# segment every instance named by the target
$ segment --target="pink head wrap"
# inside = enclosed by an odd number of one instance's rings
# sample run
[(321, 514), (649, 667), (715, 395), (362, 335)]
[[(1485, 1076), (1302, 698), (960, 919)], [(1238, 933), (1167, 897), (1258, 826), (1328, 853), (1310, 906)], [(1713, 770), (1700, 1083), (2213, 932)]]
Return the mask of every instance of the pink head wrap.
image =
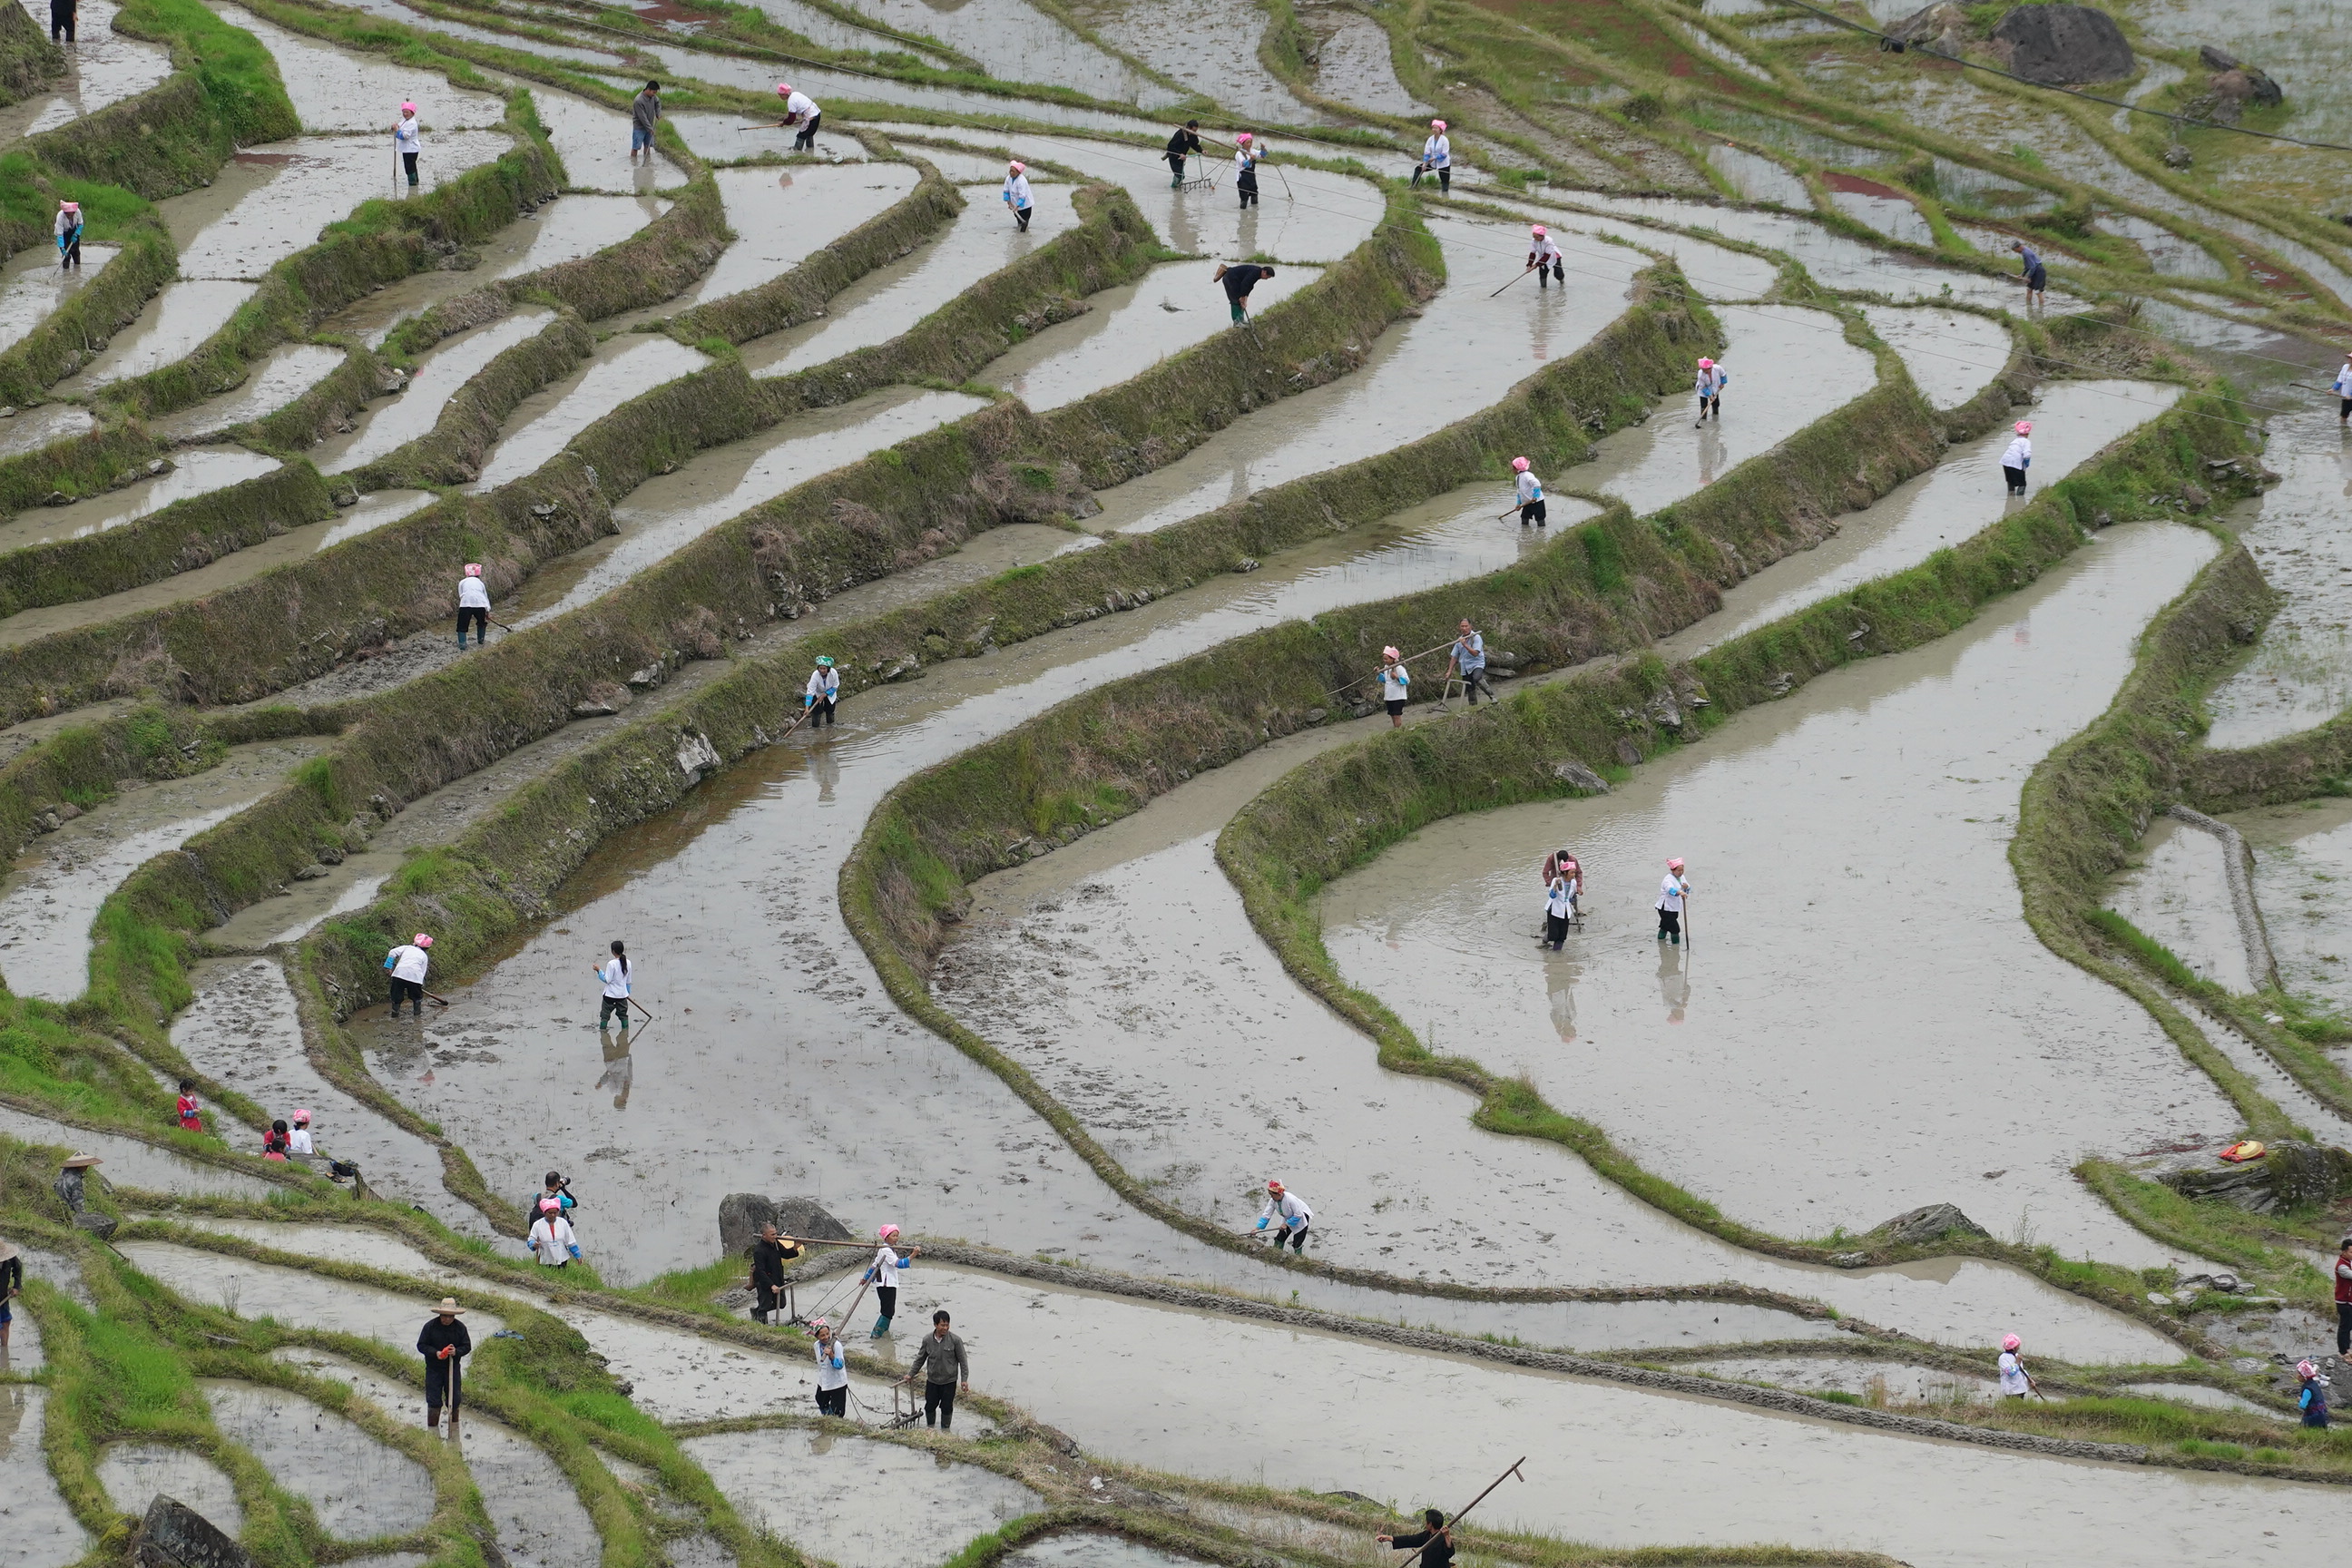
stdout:
[(2002, 1342), (2003, 1351), (2013, 1352), (2021, 1348), (2021, 1340), (2014, 1332), (2004, 1336)]
[(2031, 421), (2018, 421), (2014, 427), (2017, 434), (2021, 436), (2029, 436), (2032, 427)]
[(1511, 468), (1517, 472), (1527, 472), (1531, 466), (1529, 460), (1524, 457), (1517, 457), (1511, 460)]

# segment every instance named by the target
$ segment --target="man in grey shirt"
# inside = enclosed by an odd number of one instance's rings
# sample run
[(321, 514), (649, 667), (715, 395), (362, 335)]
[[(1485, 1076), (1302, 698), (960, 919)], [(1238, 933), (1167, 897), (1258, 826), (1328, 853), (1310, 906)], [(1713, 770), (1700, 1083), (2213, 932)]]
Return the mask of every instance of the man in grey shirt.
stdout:
[(950, 1316), (944, 1309), (933, 1312), (933, 1332), (919, 1342), (919, 1348), (909, 1372), (901, 1382), (911, 1382), (918, 1372), (925, 1374), (925, 1426), (950, 1430), (959, 1380), (964, 1392), (970, 1391), (970, 1367), (963, 1342), (950, 1328)]
[(641, 150), (649, 164), (653, 161), (655, 131), (661, 115), (658, 81), (649, 80), (632, 102), (631, 163), (635, 163)]

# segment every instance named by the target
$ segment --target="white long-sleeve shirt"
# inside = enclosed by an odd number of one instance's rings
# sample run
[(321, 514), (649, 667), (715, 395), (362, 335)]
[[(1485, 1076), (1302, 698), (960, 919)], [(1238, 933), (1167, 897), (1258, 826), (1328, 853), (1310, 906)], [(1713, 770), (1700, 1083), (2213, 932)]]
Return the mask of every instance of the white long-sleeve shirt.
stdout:
[(392, 974), (398, 980), (420, 983), (426, 977), (430, 959), (425, 951), (412, 944), (403, 944), (393, 949), (388, 955)]
[(1564, 254), (1556, 240), (1548, 235), (1530, 239), (1530, 251), (1538, 265), (1548, 267), (1562, 258)]
[(1571, 883), (1565, 878), (1556, 878), (1550, 887), (1547, 900), (1547, 913), (1554, 917), (1564, 918), (1570, 914), (1573, 903), (1574, 890)]
[(2030, 1393), (2031, 1387), (2021, 1359), (2016, 1352), (2003, 1352), (1999, 1358), (1998, 1366), (2000, 1393), (2005, 1395), (2024, 1395)]
[(1409, 696), (1410, 673), (1402, 664), (1383, 668), (1381, 674), (1384, 700), (1406, 700)]
[(2032, 455), (2031, 442), (2027, 437), (2021, 436), (2013, 438), (2005, 449), (2000, 460), (2001, 466), (2022, 470), (2029, 467)]
[(614, 956), (607, 961), (599, 972), (604, 984), (602, 994), (605, 998), (625, 999), (631, 995), (631, 981), (630, 971), (620, 957)]
[(2332, 384), (2332, 388), (2339, 397), (2352, 397), (2352, 362), (2347, 362), (2347, 365), (2338, 372)]
[(895, 1288), (899, 1284), (898, 1270), (908, 1266), (911, 1260), (896, 1253), (893, 1248), (886, 1245), (878, 1247), (873, 1266), (877, 1284), (881, 1287)]
[(1423, 157), (1423, 165), (1433, 169), (1450, 166), (1451, 157), (1450, 142), (1444, 134), (1433, 134), (1425, 141)]
[(488, 611), (491, 604), (485, 581), (478, 576), (469, 575), (461, 578), (458, 587), (458, 604), (461, 608), (477, 608)]
[(1524, 505), (1544, 499), (1542, 482), (1530, 471), (1523, 471), (1517, 476), (1516, 493), (1518, 503)]
[(830, 1344), (819, 1343), (814, 1346), (814, 1353), (818, 1370), (817, 1385), (820, 1390), (826, 1391), (845, 1387), (849, 1380), (845, 1366), (845, 1355), (841, 1342), (836, 1337)]
[(1679, 912), (1683, 907), (1684, 896), (1689, 886), (1686, 880), (1670, 873), (1663, 879), (1658, 901), (1654, 907), (1658, 910)]
[(1711, 397), (1719, 395), (1728, 378), (1727, 371), (1717, 365), (1698, 372), (1696, 378), (1696, 389), (1699, 396)]
[(290, 1130), (289, 1136), (289, 1147), (290, 1153), (313, 1154), (315, 1151), (311, 1131), (307, 1126), (298, 1125)]
[(785, 107), (787, 120), (803, 125), (822, 111), (813, 100), (800, 90), (794, 90), (788, 97)]
[(538, 1262), (545, 1267), (557, 1267), (570, 1261), (570, 1248), (575, 1242), (575, 1235), (570, 1222), (559, 1215), (551, 1217), (543, 1215), (532, 1224), (528, 1241)]
[(1270, 1194), (1261, 1212), (1261, 1218), (1269, 1220), (1278, 1217), (1287, 1226), (1297, 1228), (1292, 1222), (1301, 1226), (1312, 1224), (1312, 1210), (1305, 1201), (1295, 1193), (1286, 1192), (1277, 1199)]
[(1249, 175), (1253, 176), (1257, 156), (1250, 148), (1238, 148), (1235, 156), (1235, 165), (1237, 175)]
[(838, 669), (820, 668), (813, 671), (804, 689), (805, 695), (814, 700), (831, 700), (837, 695), (839, 684)]
[(1003, 198), (1015, 209), (1029, 208), (1032, 205), (1031, 188), (1024, 174), (1013, 174), (1007, 176), (1003, 188)]
[(53, 226), (53, 237), (62, 237), (83, 225), (82, 215), (78, 212), (69, 214), (60, 207), (55, 216)]
[(397, 122), (394, 132), (396, 150), (404, 154), (421, 152), (421, 132), (417, 118), (412, 115), (404, 117)]

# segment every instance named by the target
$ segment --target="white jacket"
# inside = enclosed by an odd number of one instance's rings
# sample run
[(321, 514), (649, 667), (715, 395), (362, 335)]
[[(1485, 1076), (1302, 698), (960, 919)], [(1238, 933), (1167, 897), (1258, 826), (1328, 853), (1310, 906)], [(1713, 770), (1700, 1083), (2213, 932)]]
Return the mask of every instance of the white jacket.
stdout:
[(910, 1259), (903, 1258), (888, 1246), (879, 1247), (873, 1266), (877, 1284), (881, 1287), (895, 1288), (899, 1284), (898, 1270), (909, 1265)]
[(1663, 879), (1659, 898), (1654, 908), (1660, 910), (1679, 912), (1683, 907), (1684, 895), (1688, 889), (1687, 881), (1670, 873)]
[(813, 671), (804, 689), (804, 695), (812, 700), (831, 700), (837, 696), (839, 685), (839, 675), (836, 668), (819, 668)]
[(1308, 1205), (1296, 1194), (1286, 1191), (1278, 1200), (1270, 1194), (1260, 1215), (1261, 1219), (1281, 1218), (1291, 1229), (1312, 1224), (1312, 1211)]
[(804, 93), (794, 89), (788, 97), (785, 107), (787, 119), (804, 126), (809, 120), (821, 112), (819, 107)]
[(396, 124), (394, 132), (396, 151), (404, 154), (421, 152), (421, 133), (417, 118), (412, 115), (402, 118)]
[(2021, 436), (2013, 438), (2005, 449), (2000, 460), (2001, 466), (2022, 470), (2030, 466), (2032, 452), (2030, 439)]
[(1530, 470), (1517, 475), (1515, 488), (1517, 500), (1522, 505), (1543, 500), (1544, 496), (1541, 481)]
[(1537, 258), (1538, 265), (1547, 266), (1562, 258), (1564, 254), (1556, 240), (1548, 235), (1530, 239), (1530, 251)]
[(430, 959), (425, 951), (412, 944), (404, 944), (392, 950), (388, 955), (391, 961), (391, 971), (394, 978), (404, 981), (420, 983), (426, 977)]
[(529, 1243), (539, 1263), (547, 1267), (559, 1267), (571, 1259), (571, 1248), (577, 1240), (570, 1222), (559, 1215), (551, 1218), (543, 1215), (533, 1224), (530, 1233)]
[(1026, 208), (1032, 205), (1031, 189), (1024, 174), (1008, 174), (1003, 186), (1003, 198), (1015, 208)]
[(1425, 142), (1423, 157), (1423, 164), (1432, 169), (1448, 167), (1451, 160), (1450, 141), (1443, 133), (1430, 136)]
[(820, 1343), (812, 1346), (818, 1369), (817, 1385), (820, 1390), (828, 1391), (846, 1386), (849, 1380), (845, 1366), (845, 1352), (837, 1335), (830, 1345)]
[(461, 579), (458, 587), (458, 604), (461, 608), (478, 608), (486, 611), (492, 606), (486, 584), (481, 577), (468, 575)]

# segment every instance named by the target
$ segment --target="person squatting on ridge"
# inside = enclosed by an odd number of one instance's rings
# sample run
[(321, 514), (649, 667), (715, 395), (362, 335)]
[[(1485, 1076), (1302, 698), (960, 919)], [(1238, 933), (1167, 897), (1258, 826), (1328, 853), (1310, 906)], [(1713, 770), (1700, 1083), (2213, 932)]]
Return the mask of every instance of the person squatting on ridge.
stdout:
[(1031, 187), (1025, 177), (1025, 164), (1017, 160), (1010, 162), (1001, 195), (1015, 218), (1018, 230), (1025, 233), (1029, 226), (1033, 205)]
[(1249, 320), (1248, 302), (1250, 294), (1259, 280), (1273, 277), (1276, 271), (1272, 266), (1250, 263), (1220, 264), (1213, 279), (1221, 283), (1228, 299), (1233, 324), (1244, 324)]
[(1235, 161), (1236, 175), (1236, 189), (1239, 195), (1241, 209), (1245, 211), (1259, 201), (1256, 168), (1262, 155), (1253, 148), (1254, 138), (1252, 133), (1244, 132), (1237, 134)]
[(896, 1252), (893, 1245), (901, 1233), (896, 1224), (885, 1224), (877, 1228), (878, 1251), (865, 1276), (866, 1280), (875, 1283), (879, 1314), (869, 1337), (879, 1338), (889, 1331), (897, 1303), (899, 1270), (910, 1267), (919, 1254), (920, 1247), (911, 1247), (903, 1257)]
[(2296, 1370), (2301, 1384), (2297, 1401), (2303, 1426), (2324, 1429), (2330, 1426), (2329, 1412), (2326, 1394), (2326, 1381), (2320, 1377), (2317, 1364), (2306, 1359), (2298, 1363)]
[(1467, 706), (1475, 707), (1479, 693), (1483, 691), (1490, 704), (1498, 701), (1486, 676), (1486, 651), (1483, 637), (1466, 618), (1460, 621), (1458, 635), (1453, 645), (1449, 658), (1449, 676), (1457, 673), (1464, 686)]
[(81, 264), (81, 242), (85, 224), (78, 202), (61, 199), (53, 225), (53, 234), (60, 257), (60, 269), (78, 268)]
[(470, 1334), (458, 1319), (465, 1310), (451, 1298), (444, 1298), (437, 1308), (437, 1315), (425, 1322), (415, 1344), (424, 1359), (427, 1426), (438, 1426), (442, 1406), (446, 1405), (453, 1431), (457, 1421), (462, 1392), (462, 1359), (471, 1352)]
[(1417, 187), (1423, 173), (1433, 173), (1437, 176), (1442, 195), (1450, 195), (1451, 155), (1450, 142), (1446, 135), (1446, 121), (1433, 119), (1431, 123), (1431, 133), (1425, 141), (1421, 161), (1413, 172), (1411, 184)]
[(1728, 379), (1727, 371), (1711, 359), (1703, 357), (1698, 360), (1695, 386), (1698, 401), (1698, 419), (1703, 422), (1712, 414), (1719, 425), (1721, 393)]
[(1388, 1544), (1396, 1550), (1423, 1549), (1421, 1561), (1428, 1568), (1449, 1568), (1454, 1558), (1455, 1551), (1444, 1514), (1433, 1507), (1423, 1511), (1424, 1530), (1413, 1533), (1398, 1535), (1381, 1534), (1375, 1537), (1377, 1542)]
[(1171, 189), (1181, 188), (1185, 179), (1188, 155), (1205, 153), (1199, 133), (1199, 121), (1192, 119), (1181, 128), (1173, 132), (1169, 140), (1164, 155), (1171, 170)]
[(823, 111), (809, 97), (786, 83), (778, 83), (775, 89), (777, 94), (785, 100), (785, 113), (775, 128), (795, 126), (799, 128), (793, 144), (794, 152), (813, 151)]
[(781, 1314), (775, 1326), (781, 1326), (788, 1319), (786, 1266), (803, 1257), (804, 1249), (797, 1240), (781, 1237), (772, 1221), (761, 1225), (760, 1234), (750, 1246), (751, 1271), (749, 1283), (756, 1297), (751, 1315), (762, 1325), (770, 1324), (772, 1313)]
[(1546, 526), (1548, 513), (1542, 482), (1532, 472), (1529, 459), (1523, 456), (1513, 458), (1511, 466), (1515, 473), (1515, 494), (1519, 511), (1520, 526)]
[(959, 1381), (964, 1393), (971, 1390), (970, 1364), (962, 1340), (951, 1331), (950, 1313), (940, 1309), (933, 1313), (933, 1331), (919, 1342), (916, 1356), (902, 1384), (911, 1382), (918, 1372), (924, 1373), (925, 1426), (950, 1431)]
[(289, 1153), (309, 1156), (316, 1153), (311, 1130), (311, 1115), (306, 1109), (297, 1108), (291, 1114), (292, 1126), (289, 1139)]
[(1550, 237), (1546, 226), (1538, 224), (1531, 226), (1530, 248), (1526, 266), (1535, 271), (1538, 279), (1539, 289), (1549, 288), (1551, 280), (1558, 279), (1564, 289), (1564, 255), (1557, 242)]
[(266, 1159), (287, 1163), (290, 1139), (290, 1131), (285, 1119), (276, 1119), (264, 1135), (262, 1155)]
[(1276, 1217), (1282, 1219), (1282, 1228), (1274, 1233), (1275, 1248), (1278, 1253), (1286, 1240), (1291, 1244), (1295, 1253), (1302, 1255), (1312, 1223), (1312, 1210), (1304, 1199), (1286, 1190), (1279, 1179), (1270, 1179), (1266, 1184), (1266, 1200), (1256, 1223), (1256, 1230), (1265, 1231)]
[(1680, 858), (1671, 858), (1655, 906), (1659, 917), (1658, 940), (1680, 945), (1684, 903), (1692, 885), (1683, 875), (1685, 861)]
[(812, 1321), (814, 1357), (818, 1370), (816, 1404), (819, 1415), (845, 1418), (848, 1381), (844, 1347), (829, 1322), (821, 1317)]
[(383, 962), (383, 967), (390, 972), (392, 1017), (398, 1018), (403, 999), (412, 1003), (414, 1016), (421, 1019), (425, 980), (428, 973), (429, 958), (427, 952), (434, 941), (427, 933), (415, 933), (412, 943), (393, 947)]
[(422, 148), (417, 106), (413, 102), (404, 101), (400, 107), (400, 116), (394, 127), (394, 146), (405, 174), (407, 185), (413, 189), (419, 184), (418, 162)]
[(466, 648), (468, 626), (472, 626), (478, 646), (487, 647), (488, 615), (491, 604), (480, 563), (467, 563), (464, 568), (457, 594), (457, 639), (459, 650)]
[(601, 1032), (607, 1029), (614, 1016), (618, 1016), (622, 1029), (625, 1031), (630, 1025), (631, 968), (622, 940), (614, 940), (610, 944), (610, 957), (595, 970), (602, 983), (601, 1009), (597, 1026)]
[(815, 658), (814, 670), (804, 689), (804, 708), (809, 710), (806, 721), (811, 730), (834, 725), (838, 699), (840, 679), (832, 657), (820, 655)]
[(2031, 421), (2018, 421), (2014, 426), (2015, 435), (2005, 449), (2000, 459), (2009, 495), (2021, 496), (2027, 492), (2027, 473), (2032, 458), (2031, 433), (2032, 428)]

